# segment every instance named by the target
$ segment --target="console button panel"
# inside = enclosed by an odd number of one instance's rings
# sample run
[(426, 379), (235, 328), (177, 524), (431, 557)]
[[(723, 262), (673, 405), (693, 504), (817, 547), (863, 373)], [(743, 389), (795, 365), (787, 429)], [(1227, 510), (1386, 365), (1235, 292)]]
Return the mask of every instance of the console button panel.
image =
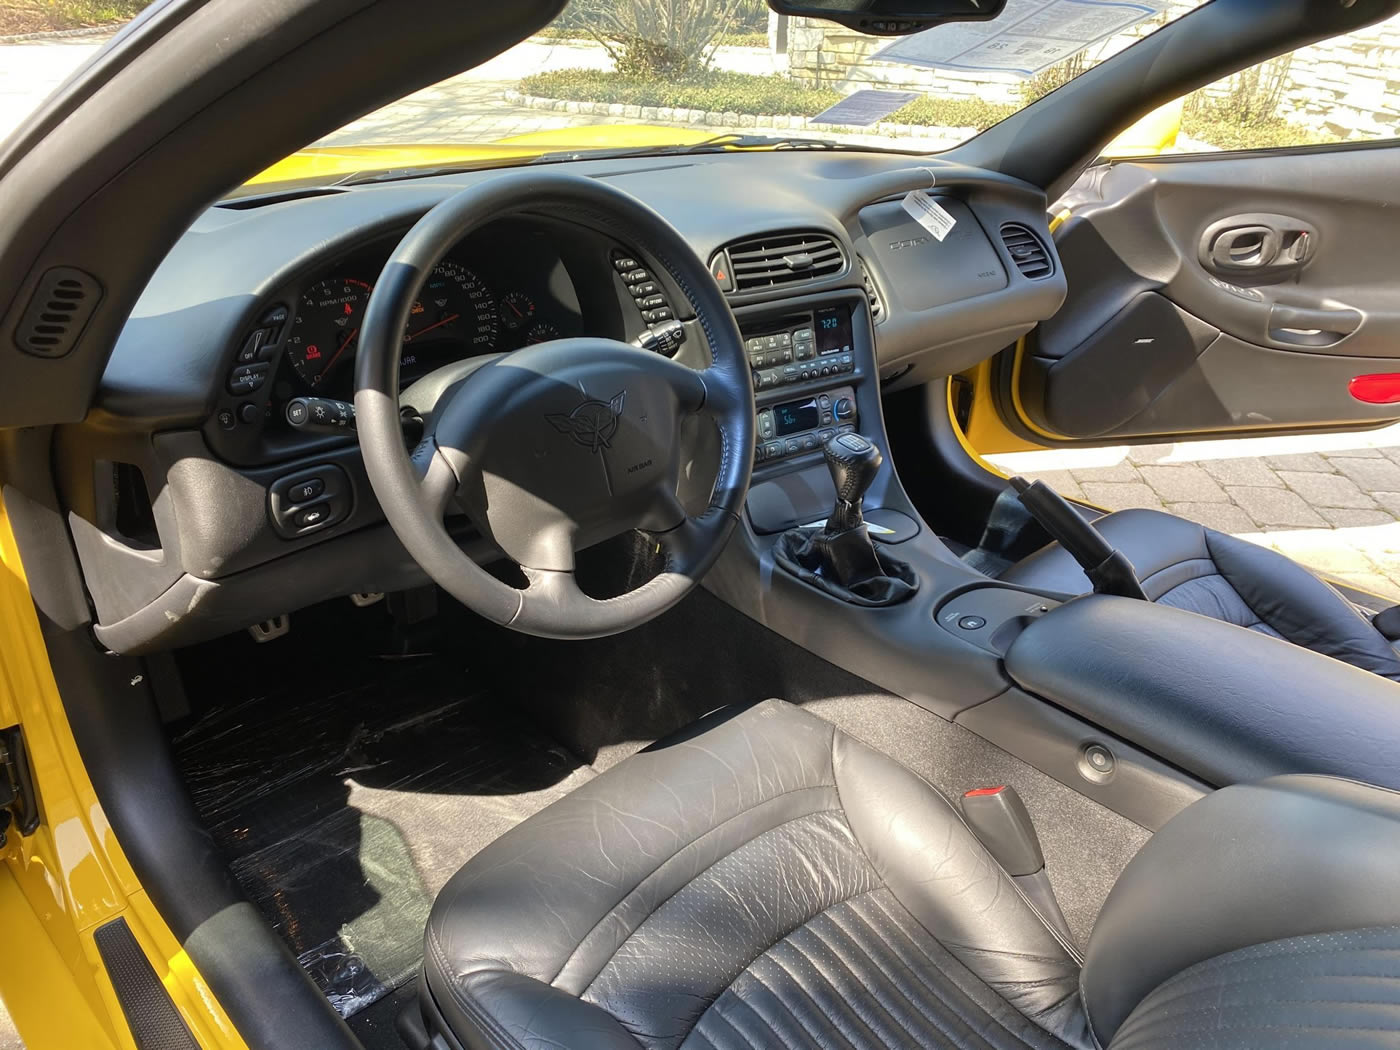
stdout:
[(745, 332), (745, 347), (753, 373), (753, 386), (756, 391), (770, 390), (782, 386), (853, 373), (855, 366), (850, 305), (845, 303), (792, 315), (765, 327), (762, 333)]
[(294, 539), (330, 526), (347, 518), (353, 508), (353, 489), (345, 471), (333, 464), (323, 464), (279, 478), (271, 485), (269, 491), (269, 515), (275, 529), (283, 538)]
[(854, 389), (847, 386), (824, 390), (760, 409), (756, 417), (757, 438), (755, 448), (755, 463), (768, 463), (818, 450), (831, 438), (840, 433), (856, 433), (858, 422)]

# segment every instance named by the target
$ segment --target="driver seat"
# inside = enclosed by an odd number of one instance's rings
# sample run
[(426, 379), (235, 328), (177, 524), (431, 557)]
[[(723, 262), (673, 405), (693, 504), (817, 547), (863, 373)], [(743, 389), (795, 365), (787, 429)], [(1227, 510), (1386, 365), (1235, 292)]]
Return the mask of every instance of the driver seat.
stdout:
[(1056, 934), (943, 798), (917, 775), (824, 722), (779, 700), (738, 711), (725, 710), (625, 761), (492, 842), (449, 881), (430, 912), (420, 999), (428, 1031), (448, 1047), (523, 1050), (710, 1050), (768, 1047), (855, 1050), (913, 1046), (985, 1050), (1149, 1050), (1208, 1046), (1220, 1050), (1287, 1045), (1294, 1050), (1395, 1046), (1400, 1032), (1400, 795), (1348, 781), (1300, 775), (1227, 788), (1189, 807), (1154, 837), (1125, 870), (1104, 907), (1085, 954)]

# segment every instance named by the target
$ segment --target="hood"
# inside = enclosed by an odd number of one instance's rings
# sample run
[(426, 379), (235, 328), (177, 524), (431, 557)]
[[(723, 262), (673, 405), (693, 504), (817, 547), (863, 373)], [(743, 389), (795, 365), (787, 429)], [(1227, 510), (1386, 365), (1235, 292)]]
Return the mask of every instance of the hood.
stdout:
[(603, 124), (560, 128), (512, 136), (485, 143), (417, 143), (328, 146), (310, 146), (287, 157), (250, 179), (247, 186), (304, 182), (326, 182), (363, 172), (509, 162), (516, 159), (527, 160), (544, 153), (674, 145), (691, 145), (712, 137), (713, 131), (703, 128), (618, 124)]

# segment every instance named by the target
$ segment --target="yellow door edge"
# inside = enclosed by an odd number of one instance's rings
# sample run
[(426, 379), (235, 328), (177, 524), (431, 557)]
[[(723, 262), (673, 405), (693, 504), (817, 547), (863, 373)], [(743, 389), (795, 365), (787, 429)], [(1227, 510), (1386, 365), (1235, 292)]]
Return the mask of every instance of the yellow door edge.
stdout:
[(5, 930), (4, 964), (0, 964), (0, 994), (28, 1050), (136, 1048), (94, 938), (99, 926), (123, 918), (197, 1042), (205, 1050), (248, 1050), (203, 978), (141, 887), (101, 809), (64, 711), (4, 500), (0, 498), (0, 726), (21, 725), (40, 806), (41, 827), (28, 837), (13, 829), (0, 856), (0, 927)]

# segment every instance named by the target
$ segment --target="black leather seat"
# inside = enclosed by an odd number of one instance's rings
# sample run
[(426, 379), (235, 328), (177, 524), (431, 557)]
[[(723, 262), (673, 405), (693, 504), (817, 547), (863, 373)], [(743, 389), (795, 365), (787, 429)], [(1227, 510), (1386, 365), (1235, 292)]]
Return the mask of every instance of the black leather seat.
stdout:
[[(1097, 518), (1094, 526), (1131, 561), (1150, 600), (1278, 637), (1400, 682), (1400, 658), (1388, 640), (1338, 592), (1290, 559), (1274, 551), (1163, 512), (1135, 508)], [(1010, 567), (999, 578), (1022, 586), (1076, 594), (1089, 590), (1088, 580), (1073, 558), (1055, 542)]]
[(433, 907), (427, 930), (422, 1002), (427, 1023), (449, 1046), (567, 1050), (946, 1047), (988, 1050), (1276, 1047), (1304, 1050), (1396, 1046), (1400, 1028), (1400, 795), (1336, 779), (1290, 776), (1220, 791), (1177, 816), (1138, 854), (1109, 896), (1086, 957), (1052, 931), (940, 795), (906, 768), (784, 702), (770, 701), (739, 713), (725, 712), (620, 764), (498, 839), (452, 878)]

